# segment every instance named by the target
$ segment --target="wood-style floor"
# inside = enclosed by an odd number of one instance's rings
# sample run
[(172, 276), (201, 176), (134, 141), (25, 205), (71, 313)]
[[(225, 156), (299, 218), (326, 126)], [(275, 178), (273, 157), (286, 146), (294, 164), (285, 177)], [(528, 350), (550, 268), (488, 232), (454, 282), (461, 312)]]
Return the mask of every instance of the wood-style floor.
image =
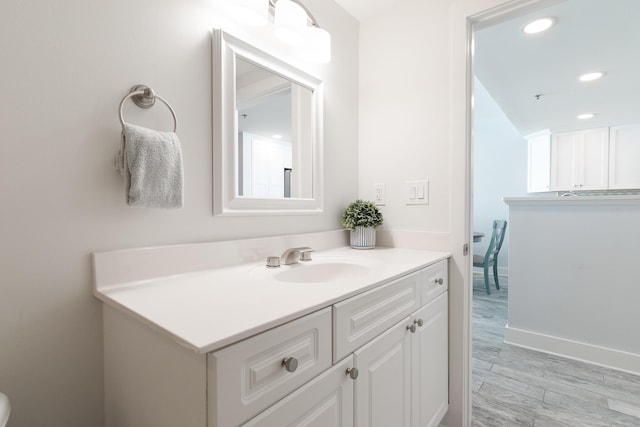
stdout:
[(500, 277), (501, 290), (492, 289), (491, 295), (486, 294), (481, 272), (474, 272), (473, 307), (473, 426), (480, 427), (523, 426), (546, 427), (591, 427), (621, 427), (640, 426), (640, 377), (556, 356), (504, 344), (504, 327), (507, 322), (507, 279)]

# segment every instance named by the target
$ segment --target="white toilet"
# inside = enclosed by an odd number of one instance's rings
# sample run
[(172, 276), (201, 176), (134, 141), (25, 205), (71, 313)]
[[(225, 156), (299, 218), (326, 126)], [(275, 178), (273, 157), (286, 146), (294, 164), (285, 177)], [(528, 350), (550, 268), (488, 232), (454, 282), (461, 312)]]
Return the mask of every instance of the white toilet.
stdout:
[(0, 427), (5, 427), (9, 417), (10, 411), (10, 406), (8, 397), (4, 394), (0, 392)]

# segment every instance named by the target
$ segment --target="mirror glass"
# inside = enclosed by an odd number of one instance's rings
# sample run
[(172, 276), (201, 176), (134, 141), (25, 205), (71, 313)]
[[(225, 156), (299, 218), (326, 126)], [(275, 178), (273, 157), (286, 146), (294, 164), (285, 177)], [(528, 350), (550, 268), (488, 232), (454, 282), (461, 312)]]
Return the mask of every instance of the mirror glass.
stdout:
[(240, 57), (236, 57), (236, 118), (238, 125), (237, 147), (238, 153), (238, 181), (237, 196), (257, 198), (313, 198), (312, 171), (313, 167), (311, 147), (313, 142), (311, 122), (304, 119), (310, 117), (313, 91)]
[(320, 213), (322, 209), (322, 83), (319, 79), (220, 30), (213, 30), (213, 59), (214, 191), (214, 215), (251, 215), (289, 213)]

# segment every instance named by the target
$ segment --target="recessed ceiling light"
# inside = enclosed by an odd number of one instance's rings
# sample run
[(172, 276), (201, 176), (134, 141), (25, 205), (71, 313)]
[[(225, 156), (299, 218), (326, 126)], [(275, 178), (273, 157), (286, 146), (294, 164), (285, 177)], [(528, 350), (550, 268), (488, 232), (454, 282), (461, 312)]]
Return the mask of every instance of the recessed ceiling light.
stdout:
[(585, 82), (596, 80), (604, 76), (604, 72), (592, 72), (581, 75), (579, 78), (580, 81)]
[(554, 24), (555, 20), (549, 17), (538, 19), (527, 24), (523, 29), (524, 32), (528, 34), (534, 34), (542, 32), (550, 28)]
[(584, 120), (589, 119), (594, 117), (596, 115), (593, 113), (585, 113), (577, 116), (578, 119), (580, 120)]
[(280, 134), (275, 134), (271, 137), (274, 139), (282, 139), (282, 135)]

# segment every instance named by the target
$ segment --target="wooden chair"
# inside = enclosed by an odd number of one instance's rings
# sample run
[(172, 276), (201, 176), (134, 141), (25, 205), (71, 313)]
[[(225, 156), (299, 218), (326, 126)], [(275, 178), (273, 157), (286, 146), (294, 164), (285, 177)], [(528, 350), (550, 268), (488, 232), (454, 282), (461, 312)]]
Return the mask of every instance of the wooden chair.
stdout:
[(473, 267), (483, 267), (484, 271), (484, 280), (487, 293), (490, 294), (489, 275), (489, 267), (493, 265), (493, 272), (496, 289), (500, 289), (498, 277), (498, 255), (504, 239), (507, 225), (507, 221), (503, 220), (493, 220), (493, 229), (490, 243), (484, 256), (480, 255), (473, 255)]

